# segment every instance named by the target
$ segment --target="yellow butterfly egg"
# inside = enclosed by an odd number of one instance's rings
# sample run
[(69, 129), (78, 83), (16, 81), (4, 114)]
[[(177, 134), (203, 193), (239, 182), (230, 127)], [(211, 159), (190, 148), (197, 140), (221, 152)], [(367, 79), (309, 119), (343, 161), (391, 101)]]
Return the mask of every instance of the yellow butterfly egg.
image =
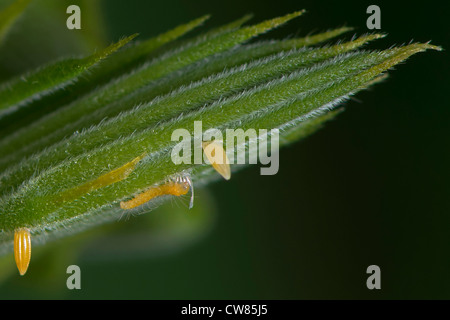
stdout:
[(203, 141), (202, 144), (203, 150), (206, 156), (213, 167), (221, 176), (227, 180), (231, 178), (230, 162), (222, 145), (223, 144), (216, 141)]
[(31, 239), (30, 230), (26, 228), (20, 228), (15, 231), (14, 238), (14, 253), (16, 264), (20, 274), (23, 276), (27, 271), (30, 262), (31, 256)]

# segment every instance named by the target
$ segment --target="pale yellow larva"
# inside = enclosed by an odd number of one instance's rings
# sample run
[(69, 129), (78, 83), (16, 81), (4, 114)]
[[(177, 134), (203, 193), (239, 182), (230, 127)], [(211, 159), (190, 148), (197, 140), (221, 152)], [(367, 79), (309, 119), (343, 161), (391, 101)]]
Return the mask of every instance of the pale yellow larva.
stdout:
[(145, 191), (139, 194), (132, 199), (124, 202), (125, 201), (120, 202), (120, 207), (123, 209), (132, 209), (142, 205), (157, 197), (167, 195), (181, 196), (187, 194), (191, 188), (191, 194), (190, 209), (193, 205), (193, 199), (194, 195), (193, 190), (193, 186), (192, 182), (188, 176), (183, 177), (178, 177), (174, 179), (169, 179), (169, 181), (161, 185), (151, 187)]

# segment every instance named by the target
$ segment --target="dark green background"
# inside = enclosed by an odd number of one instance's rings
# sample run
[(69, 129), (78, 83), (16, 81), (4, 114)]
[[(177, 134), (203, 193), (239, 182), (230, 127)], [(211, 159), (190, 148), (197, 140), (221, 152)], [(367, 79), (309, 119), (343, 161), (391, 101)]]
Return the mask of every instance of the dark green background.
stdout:
[[(355, 34), (366, 33), (367, 5), (376, 4), (381, 7), (381, 30), (389, 36), (372, 44), (370, 48), (382, 49), (414, 40), (444, 46), (445, 51), (421, 53), (395, 68), (386, 81), (358, 95), (345, 104), (346, 110), (317, 134), (280, 151), (280, 172), (274, 176), (261, 176), (257, 165), (234, 175), (230, 181), (212, 184), (207, 188), (214, 199), (215, 215), (211, 225), (200, 238), (176, 250), (160, 254), (95, 259), (95, 249), (88, 250), (74, 238), (74, 244), (55, 244), (42, 255), (46, 258), (35, 260), (25, 278), (13, 273), (0, 284), (0, 298), (187, 299), (450, 299), (450, 228), (449, 73), (450, 28), (448, 22), (449, 5), (441, 1), (414, 2), (408, 1), (288, 1), (234, 0), (220, 1), (168, 0), (162, 1), (106, 0), (103, 6), (109, 42), (138, 31), (144, 39), (207, 13), (213, 14), (206, 27), (220, 25), (252, 12), (255, 22), (305, 8), (308, 12), (304, 16), (269, 34), (265, 38), (304, 35), (346, 25), (356, 27)], [(82, 290), (70, 291), (65, 288), (65, 269), (70, 264), (78, 264), (82, 271)], [(369, 291), (366, 287), (366, 268), (373, 264), (381, 267), (382, 290)], [(116, 223), (123, 228), (140, 223), (142, 216)], [(53, 271), (45, 276), (40, 275), (48, 268)], [(350, 39), (352, 32), (342, 38)]]

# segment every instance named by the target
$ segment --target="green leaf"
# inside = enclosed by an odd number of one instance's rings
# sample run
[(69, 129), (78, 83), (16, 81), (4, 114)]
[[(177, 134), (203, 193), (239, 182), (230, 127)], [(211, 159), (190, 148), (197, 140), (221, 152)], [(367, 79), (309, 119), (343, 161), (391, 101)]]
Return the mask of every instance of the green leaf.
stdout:
[[(202, 120), (204, 131), (208, 128), (244, 128), (283, 129), (294, 125), (311, 116), (311, 113), (328, 109), (363, 87), (368, 82), (411, 55), (435, 47), (425, 44), (413, 44), (408, 46), (390, 49), (382, 52), (357, 52), (339, 56), (310, 68), (301, 69), (288, 76), (275, 79), (247, 91), (178, 117), (154, 127), (123, 137), (105, 145), (59, 163), (46, 169), (10, 194), (3, 196), (0, 203), (0, 223), (3, 227), (3, 235), (9, 237), (16, 228), (26, 225), (36, 236), (45, 234), (50, 230), (59, 230), (62, 225), (67, 226), (82, 219), (84, 224), (95, 222), (104, 210), (116, 208), (118, 202), (180, 171), (192, 169), (194, 165), (175, 165), (170, 158), (170, 151), (176, 142), (171, 141), (171, 135), (174, 129), (185, 128), (193, 134), (193, 121)], [(118, 179), (111, 179), (111, 184), (100, 182), (101, 178), (122, 168), (137, 159), (135, 167), (126, 175)], [(86, 190), (87, 182), (91, 187)]]
[(121, 40), (105, 49), (86, 58), (70, 59), (65, 59), (20, 76), (0, 85), (0, 116), (14, 112), (23, 107), (32, 101), (38, 99), (55, 91), (60, 90), (76, 80), (82, 74), (101, 60), (105, 58), (133, 39), (137, 35), (134, 35)]
[(182, 36), (196, 27), (202, 24), (209, 16), (205, 16), (194, 20), (148, 40), (136, 43), (132, 42), (121, 48), (107, 58), (100, 61), (95, 66), (95, 72), (87, 73), (83, 73), (83, 77), (78, 77), (76, 82), (72, 83), (70, 87), (54, 92), (46, 96), (40, 96), (38, 101), (35, 100), (28, 104), (27, 108), (21, 108), (14, 112), (0, 117), (0, 134), (5, 136), (16, 130), (33, 122), (44, 115), (57, 109), (65, 103), (72, 101), (84, 94), (90, 91), (93, 82), (99, 85), (107, 82), (113, 78), (129, 71), (150, 57), (152, 52), (164, 45)]
[[(3, 167), (0, 163), (0, 168), (4, 168), (7, 160), (18, 154), (15, 146), (26, 146), (24, 150), (17, 150), (21, 157), (31, 154), (50, 144), (57, 142), (67, 135), (97, 123), (107, 116), (112, 116), (116, 114), (107, 114), (100, 111), (108, 105), (121, 99), (148, 85), (148, 83), (202, 59), (217, 53), (222, 52), (271, 29), (277, 27), (302, 14), (301, 11), (286, 16), (269, 20), (252, 26), (246, 27), (211, 38), (207, 38), (187, 45), (177, 50), (167, 53), (162, 57), (144, 65), (132, 73), (121, 77), (100, 88), (91, 94), (84, 96), (65, 107), (59, 109), (27, 127), (17, 131), (11, 137), (3, 139), (0, 143), (0, 153), (8, 155), (8, 159), (1, 159)], [(122, 108), (115, 113), (134, 107), (134, 104), (128, 105), (122, 104)]]
[[(382, 37), (381, 35), (375, 34), (362, 37), (346, 43), (324, 48), (292, 50), (286, 53), (276, 54), (229, 70), (196, 82), (141, 106), (101, 124), (75, 135), (56, 144), (51, 148), (28, 160), (23, 163), (18, 163), (7, 171), (7, 175), (0, 176), (0, 192), (8, 188), (15, 187), (33, 175), (36, 166), (48, 166), (57, 161), (61, 161), (114, 141), (122, 136), (146, 129), (159, 123), (176, 117), (180, 114), (198, 109), (209, 102), (232, 95), (234, 93), (268, 81), (298, 69), (303, 68), (328, 59), (337, 55), (353, 50), (372, 40)], [(2, 158), (6, 160), (17, 154), (12, 154)], [(284, 43), (280, 43), (281, 49), (285, 48)], [(243, 68), (247, 71), (242, 73)]]
[(207, 15), (183, 25), (178, 26), (175, 28), (157, 36), (141, 42), (138, 42), (119, 51), (109, 59), (102, 62), (96, 72), (92, 74), (88, 82), (94, 81), (98, 82), (100, 80), (107, 78), (111, 79), (113, 77), (130, 70), (130, 66), (136, 66), (140, 63), (144, 62), (149, 55), (157, 49), (170, 42), (180, 37), (204, 23), (211, 16)]
[[(320, 47), (305, 47), (327, 40), (348, 30), (344, 28), (305, 38), (267, 41), (245, 44), (247, 40), (278, 26), (302, 14), (299, 12), (242, 28), (244, 19), (204, 34), (189, 41), (181, 41), (169, 50), (163, 49), (161, 55), (126, 73), (119, 64), (114, 64), (112, 55), (110, 70), (120, 74), (104, 86), (96, 86), (95, 75), (90, 80), (87, 94), (18, 130), (0, 139), (0, 166), (6, 169), (0, 175), (0, 252), (11, 252), (14, 231), (21, 227), (30, 228), (35, 244), (77, 232), (93, 226), (117, 219), (127, 212), (120, 208), (119, 202), (126, 200), (154, 185), (162, 183), (175, 175), (190, 175), (195, 186), (207, 183), (219, 176), (209, 164), (174, 164), (170, 154), (178, 141), (172, 141), (172, 134), (176, 129), (185, 128), (190, 134), (195, 153), (201, 150), (201, 138), (195, 136), (194, 123), (202, 121), (202, 133), (211, 128), (219, 129), (223, 134), (228, 129), (279, 129), (281, 147), (308, 136), (342, 111), (333, 109), (354, 94), (384, 79), (385, 72), (414, 54), (430, 49), (441, 50), (434, 45), (416, 43), (380, 51), (361, 50), (361, 45), (383, 36), (377, 34), (364, 36), (348, 42)], [(126, 48), (115, 58), (133, 61), (142, 59), (148, 52), (139, 46)], [(267, 139), (271, 134), (261, 133), (256, 137), (238, 142), (235, 150), (245, 150), (251, 156), (253, 151), (248, 147), (258, 139)], [(29, 96), (47, 94), (49, 85), (14, 101), (18, 106), (29, 100)], [(186, 30), (202, 22), (201, 18), (187, 25)], [(162, 202), (165, 198), (158, 198), (150, 202), (155, 206)], [(18, 90), (19, 86), (11, 90), (13, 97)], [(142, 207), (132, 213), (142, 213)], [(232, 166), (233, 172), (240, 168)]]

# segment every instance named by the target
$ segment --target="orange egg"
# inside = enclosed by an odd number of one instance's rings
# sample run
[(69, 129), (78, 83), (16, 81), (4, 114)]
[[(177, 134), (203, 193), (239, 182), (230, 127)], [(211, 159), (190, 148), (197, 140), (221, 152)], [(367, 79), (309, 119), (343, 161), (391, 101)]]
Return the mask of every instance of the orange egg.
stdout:
[(31, 239), (30, 230), (26, 228), (20, 228), (15, 231), (14, 240), (14, 252), (16, 264), (18, 268), (20, 275), (24, 275), (27, 271), (30, 262), (31, 256)]

